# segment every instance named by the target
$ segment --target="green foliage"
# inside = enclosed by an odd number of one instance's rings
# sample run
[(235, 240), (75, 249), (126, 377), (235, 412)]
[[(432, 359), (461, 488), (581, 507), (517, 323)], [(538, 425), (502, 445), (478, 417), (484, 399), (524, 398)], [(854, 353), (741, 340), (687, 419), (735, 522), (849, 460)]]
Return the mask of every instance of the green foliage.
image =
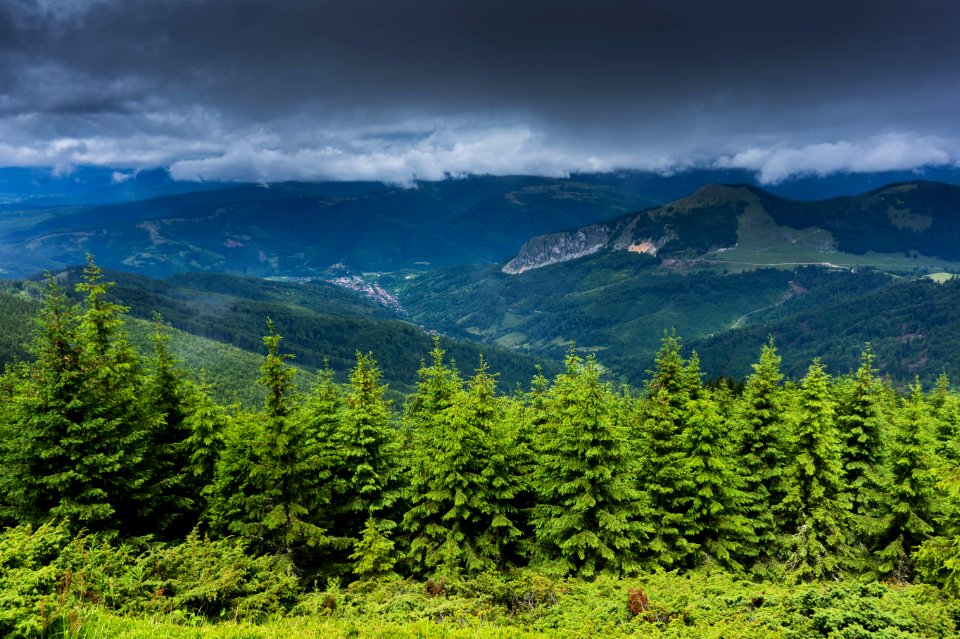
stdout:
[(357, 537), (369, 516), (381, 516), (393, 505), (398, 487), (397, 433), (392, 426), (389, 405), (384, 399), (385, 387), (379, 382), (381, 374), (372, 354), (357, 354), (357, 366), (351, 371), (349, 388), (337, 426), (328, 442), (334, 449), (337, 456), (334, 484), (334, 516), (348, 519), (337, 523), (346, 536)]
[(699, 373), (692, 375), (680, 353), (680, 342), (676, 335), (665, 333), (655, 360), (656, 367), (647, 386), (647, 391), (640, 407), (640, 429), (637, 434), (641, 444), (642, 461), (639, 471), (639, 484), (649, 497), (656, 525), (648, 549), (654, 561), (667, 568), (684, 565), (698, 549), (689, 535), (695, 524), (688, 510), (694, 484), (687, 470), (687, 459), (682, 437), (686, 424), (688, 407), (701, 391)]
[[(142, 367), (122, 324), (124, 310), (108, 300), (109, 288), (91, 261), (80, 304), (72, 304), (52, 278), (39, 313), (32, 360), (8, 368), (0, 378), (0, 516), (12, 526), (0, 533), (0, 634), (76, 636), (96, 623), (122, 624), (114, 615), (155, 615), (158, 624), (200, 625), (204, 632), (272, 632), (271, 626), (203, 626), (205, 619), (262, 619), (289, 612), (322, 615), (331, 624), (316, 632), (396, 633), (466, 629), (515, 637), (532, 630), (564, 636), (788, 636), (889, 637), (953, 636), (960, 613), (960, 495), (957, 466), (957, 398), (945, 375), (928, 397), (917, 379), (906, 398), (879, 382), (869, 349), (856, 372), (832, 379), (816, 359), (801, 384), (783, 383), (780, 355), (769, 341), (739, 395), (737, 384), (703, 385), (697, 354), (685, 360), (676, 334), (665, 334), (644, 396), (612, 391), (595, 359), (569, 349), (565, 371), (551, 381), (538, 370), (529, 391), (501, 395), (484, 359), (465, 385), (437, 339), (400, 420), (392, 412), (373, 354), (356, 354), (349, 385), (341, 387), (328, 367), (319, 372), (310, 394), (302, 395), (271, 323), (260, 368), (263, 404), (256, 412), (224, 407), (175, 355), (158, 323), (153, 354)], [(209, 538), (183, 527), (199, 514)], [(58, 511), (74, 515), (74, 520), (48, 524)], [(906, 586), (918, 578), (941, 588)], [(426, 584), (403, 580), (410, 575), (430, 577)], [(150, 525), (153, 538), (132, 537)]]
[[(110, 272), (117, 283), (110, 293), (129, 307), (132, 317), (150, 320), (157, 311), (181, 334), (175, 334), (173, 343), (182, 359), (192, 362), (194, 368), (205, 367), (221, 401), (233, 401), (235, 392), (248, 406), (258, 405), (263, 396), (250, 392), (256, 376), (248, 373), (249, 354), (259, 353), (262, 345), (261, 327), (265, 317), (271, 317), (284, 332), (284, 344), (297, 355), (298, 365), (312, 371), (330, 365), (340, 382), (347, 382), (357, 352), (374, 352), (385, 381), (396, 391), (409, 392), (414, 387), (419, 359), (430, 347), (433, 337), (397, 314), (349, 292), (322, 281), (290, 283), (212, 273), (183, 274), (161, 281), (121, 272)], [(552, 373), (560, 370), (558, 363), (493, 345), (477, 345), (473, 340), (443, 338), (443, 346), (462, 361), (476, 361), (481, 352), (510, 385), (526, 380), (534, 365), (539, 363)], [(223, 360), (224, 371), (214, 366), (212, 359)], [(67, 276), (72, 279), (77, 275), (70, 271)], [(144, 336), (143, 346), (150, 344)]]
[(256, 540), (260, 552), (283, 553), (296, 563), (307, 547), (320, 546), (328, 542), (325, 530), (316, 523), (317, 507), (329, 499), (317, 490), (328, 473), (316, 444), (311, 444), (302, 423), (295, 418), (294, 371), (285, 363), (288, 356), (279, 352), (280, 336), (276, 333), (272, 322), (268, 322), (268, 333), (263, 339), (268, 351), (261, 366), (260, 384), (268, 391), (262, 411), (248, 418), (245, 425), (230, 440), (217, 468), (213, 494), (213, 521), (216, 527)]
[[(407, 498), (410, 505), (403, 518), (402, 526), (410, 535), (410, 558), (418, 571), (434, 570), (452, 574), (463, 572), (474, 574), (498, 567), (507, 548), (520, 533), (515, 524), (515, 514), (511, 501), (518, 490), (517, 476), (504, 442), (502, 402), (494, 394), (495, 380), (488, 374), (482, 358), (476, 374), (469, 382), (467, 390), (461, 389), (457, 374), (443, 364), (443, 353), (437, 344), (434, 349), (432, 368), (422, 369), (420, 391), (408, 405), (407, 417), (424, 428), (415, 442), (415, 451), (409, 478)], [(424, 411), (429, 407), (445, 407), (428, 416)]]
[(868, 532), (876, 529), (872, 521), (876, 515), (878, 502), (884, 501), (885, 490), (883, 473), (885, 452), (883, 428), (888, 418), (887, 396), (881, 383), (876, 377), (876, 371), (873, 367), (873, 355), (868, 344), (861, 357), (861, 364), (854, 376), (838, 384), (837, 426), (845, 438), (842, 454), (846, 483), (851, 494), (853, 512), (861, 518), (863, 529)]
[(360, 537), (354, 548), (354, 553), (349, 557), (354, 561), (352, 572), (360, 580), (376, 579), (385, 577), (391, 573), (396, 563), (394, 543), (374, 518), (370, 517), (367, 521)]
[(745, 513), (751, 520), (757, 543), (742, 550), (762, 563), (776, 553), (776, 540), (780, 526), (775, 517), (775, 506), (782, 502), (785, 495), (785, 487), (782, 472), (787, 456), (788, 421), (786, 417), (787, 400), (785, 391), (781, 385), (783, 377), (780, 371), (781, 359), (771, 338), (762, 348), (758, 362), (753, 365), (754, 373), (747, 378), (742, 396), (735, 405), (733, 421), (737, 430), (738, 462), (741, 475), (744, 479)]
[(895, 421), (890, 461), (891, 481), (881, 507), (885, 516), (879, 545), (878, 570), (881, 575), (908, 582), (913, 576), (913, 554), (915, 547), (930, 537), (934, 531), (933, 523), (940, 511), (938, 481), (931, 453), (933, 449), (934, 423), (918, 379), (911, 388), (910, 395)]
[(747, 510), (748, 496), (744, 489), (745, 484), (733, 453), (735, 441), (731, 438), (712, 393), (704, 392), (688, 406), (686, 425), (681, 435), (682, 447), (685, 453), (685, 471), (691, 479), (686, 511), (690, 524), (684, 534), (697, 548), (693, 556), (693, 564), (715, 563), (730, 569), (739, 569), (741, 556), (751, 554), (750, 549), (756, 547), (758, 538)]
[(815, 360), (801, 384), (794, 432), (792, 456), (785, 471), (790, 481), (782, 507), (789, 537), (787, 544), (787, 566), (799, 580), (834, 579), (849, 574), (856, 567), (850, 496), (845, 492), (839, 438), (835, 424), (835, 410), (830, 389), (830, 377), (824, 372), (819, 360)]
[(592, 356), (584, 362), (571, 350), (566, 360), (567, 370), (555, 379), (547, 399), (548, 413), (533, 479), (538, 498), (530, 519), (535, 531), (535, 558), (549, 572), (560, 576), (573, 575), (591, 578), (601, 573), (632, 574), (640, 569), (640, 552), (653, 528), (648, 499), (634, 484), (636, 474), (635, 459), (623, 424), (619, 422), (615, 396), (608, 385), (601, 382), (598, 366)]
[(44, 616), (44, 598), (52, 596), (60, 580), (61, 574), (55, 561), (70, 538), (66, 525), (62, 523), (56, 525), (47, 523), (34, 528), (26, 524), (0, 532), (0, 636), (19, 636), (23, 637), (39, 635), (50, 621)]
[(46, 523), (34, 529), (27, 524), (0, 532), (0, 635), (21, 637), (50, 636), (62, 630), (67, 634), (83, 623), (93, 605), (128, 614), (162, 613), (174, 620), (184, 620), (194, 616), (256, 620), (291, 606), (298, 592), (298, 582), (289, 565), (273, 557), (248, 555), (246, 544), (236, 539), (213, 541), (201, 537), (194, 531), (179, 545), (154, 544), (139, 554), (131, 546), (110, 544), (100, 538), (83, 534), (71, 538), (66, 525)]
[(804, 291), (775, 308), (753, 314), (747, 325), (735, 331), (724, 332), (693, 343), (702, 357), (707, 370), (736, 376), (749, 371), (749, 355), (756, 344), (773, 334), (779, 345), (790, 347), (784, 351), (783, 371), (787, 376), (800, 377), (813, 357), (819, 357), (832, 374), (844, 374), (859, 367), (864, 343), (870, 342), (874, 366), (904, 389), (918, 373), (924, 385), (932, 386), (944, 370), (953, 379), (960, 377), (960, 370), (956, 308), (960, 305), (960, 280), (954, 279), (940, 285), (926, 278), (892, 278), (884, 274), (871, 271), (804, 274), (802, 270), (793, 277)]
[(190, 433), (182, 444), (184, 451), (189, 454), (186, 483), (191, 487), (194, 494), (200, 496), (214, 481), (216, 465), (226, 445), (227, 432), (230, 428), (230, 418), (226, 410), (211, 397), (211, 386), (206, 382), (205, 375), (202, 371), (200, 383), (187, 385), (185, 390), (184, 409), (186, 413), (182, 423)]
[(8, 496), (7, 514), (13, 519), (38, 524), (50, 517), (68, 518), (76, 525), (104, 531), (133, 530), (152, 507), (150, 483), (153, 474), (143, 458), (150, 438), (160, 421), (140, 399), (144, 382), (137, 355), (128, 344), (122, 318), (125, 309), (104, 299), (110, 285), (102, 281), (102, 273), (90, 258), (85, 270), (86, 278), (76, 289), (86, 295), (81, 309), (69, 302), (55, 280), (50, 277), (32, 348), (35, 360), (20, 371), (15, 380), (16, 394), (5, 412), (9, 437), (3, 442), (3, 458), (6, 470), (0, 477), (0, 487)]
[(191, 426), (196, 423), (196, 419), (189, 421), (188, 391), (179, 360), (169, 350), (170, 338), (158, 313), (155, 317), (156, 330), (152, 338), (154, 347), (143, 389), (144, 401), (150, 414), (160, 417), (160, 421), (149, 435), (151, 475), (155, 494), (151, 499), (159, 518), (155, 528), (158, 532), (182, 536), (195, 525), (200, 506), (200, 487), (188, 481), (193, 443)]

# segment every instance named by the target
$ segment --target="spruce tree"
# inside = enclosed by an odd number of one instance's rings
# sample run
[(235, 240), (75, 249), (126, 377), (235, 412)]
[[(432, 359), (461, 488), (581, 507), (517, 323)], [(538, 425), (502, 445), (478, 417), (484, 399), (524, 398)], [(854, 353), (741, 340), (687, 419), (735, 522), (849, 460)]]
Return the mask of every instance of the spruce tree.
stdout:
[(698, 548), (690, 538), (690, 533), (695, 525), (689, 512), (691, 496), (695, 488), (687, 467), (687, 460), (682, 438), (690, 404), (700, 392), (695, 379), (699, 379), (697, 370), (686, 365), (680, 354), (680, 341), (674, 334), (665, 334), (655, 360), (656, 367), (647, 386), (647, 391), (641, 409), (641, 428), (638, 438), (641, 445), (640, 487), (649, 497), (654, 519), (657, 523), (654, 534), (647, 547), (648, 556), (660, 566), (670, 568), (685, 565)]
[(743, 490), (746, 497), (745, 512), (752, 524), (757, 543), (745, 547), (744, 551), (756, 561), (766, 561), (775, 550), (779, 526), (774, 514), (774, 506), (780, 504), (785, 495), (783, 471), (787, 456), (788, 421), (785, 417), (787, 406), (780, 368), (781, 359), (771, 338), (762, 348), (759, 359), (753, 366), (753, 373), (747, 378), (742, 396), (735, 409), (735, 419), (738, 441), (737, 465), (744, 480)]
[(876, 376), (872, 353), (868, 344), (861, 356), (861, 364), (852, 379), (839, 386), (840, 400), (837, 407), (837, 425), (844, 442), (842, 454), (846, 484), (852, 500), (852, 510), (858, 517), (860, 530), (870, 535), (876, 532), (875, 517), (878, 503), (885, 500), (882, 472), (884, 458), (882, 428), (887, 419), (883, 386)]
[(950, 391), (950, 382), (946, 373), (942, 373), (937, 377), (936, 385), (930, 400), (936, 425), (936, 446), (938, 454), (944, 459), (954, 464), (960, 463), (960, 397), (955, 393)]
[(359, 580), (373, 580), (382, 578), (391, 574), (396, 563), (394, 543), (389, 537), (389, 532), (380, 527), (374, 518), (370, 517), (365, 524), (358, 541), (354, 546), (354, 551), (349, 557), (353, 561), (352, 572)]
[(105, 299), (111, 284), (102, 281), (102, 272), (89, 257), (84, 280), (75, 288), (86, 295), (80, 308), (69, 302), (55, 280), (50, 277), (31, 351), (36, 359), (25, 368), (8, 414), (13, 439), (6, 443), (4, 486), (0, 486), (8, 495), (10, 513), (18, 521), (37, 523), (51, 517), (68, 519), (76, 526), (104, 532), (146, 532), (152, 497), (150, 469), (144, 459), (148, 438), (158, 422), (141, 400), (143, 381), (137, 357), (128, 342), (123, 323), (124, 308)]
[(214, 479), (216, 466), (226, 446), (226, 440), (230, 425), (230, 417), (225, 408), (218, 404), (212, 397), (212, 388), (201, 369), (199, 382), (194, 384), (186, 383), (184, 400), (185, 414), (183, 423), (189, 434), (184, 444), (188, 458), (186, 484), (198, 500), (198, 509), (202, 514), (207, 508), (207, 502)]
[(747, 497), (743, 490), (744, 479), (737, 471), (738, 460), (733, 457), (734, 441), (730, 438), (728, 428), (721, 414), (718, 403), (704, 390), (697, 399), (691, 401), (682, 435), (686, 472), (690, 478), (689, 501), (686, 508), (687, 526), (683, 536), (696, 547), (687, 564), (692, 566), (708, 563), (715, 563), (732, 570), (740, 568), (740, 561), (757, 542), (757, 538), (747, 514)]
[(329, 543), (326, 531), (316, 523), (320, 520), (320, 511), (326, 504), (322, 485), (328, 474), (317, 446), (309, 442), (303, 424), (296, 417), (294, 370), (286, 362), (289, 356), (279, 352), (280, 337), (269, 320), (267, 334), (264, 338), (267, 354), (260, 368), (261, 376), (258, 381), (268, 392), (261, 412), (238, 421), (238, 431), (232, 433), (217, 469), (217, 474), (212, 492), (211, 519), (215, 529), (245, 536), (253, 542), (257, 551), (285, 554), (299, 566), (308, 565), (313, 549)]
[(451, 406), (456, 395), (463, 387), (454, 362), (448, 365), (444, 362), (445, 351), (440, 347), (440, 337), (434, 337), (434, 347), (430, 354), (431, 362), (430, 367), (422, 362), (418, 372), (418, 380), (415, 393), (408, 397), (404, 410), (404, 425), (411, 431), (410, 435), (414, 441), (420, 432), (430, 427), (431, 423), (439, 419), (443, 412)]
[(342, 389), (335, 381), (333, 372), (330, 368), (328, 363), (326, 359), (322, 368), (318, 370), (314, 385), (301, 404), (299, 420), (303, 423), (309, 442), (325, 448), (332, 448), (332, 442), (339, 424), (340, 413), (343, 408), (344, 399)]
[[(517, 491), (517, 482), (503, 450), (496, 442), (502, 427), (503, 409), (494, 392), (495, 382), (481, 359), (480, 367), (466, 390), (457, 392), (449, 406), (439, 414), (421, 422), (424, 428), (412, 467), (407, 496), (410, 506), (403, 519), (402, 526), (410, 535), (409, 553), (415, 568), (421, 571), (434, 569), (449, 573), (465, 572), (469, 575), (499, 567), (505, 549), (520, 533), (513, 523), (514, 512), (511, 501)], [(441, 360), (434, 358), (435, 371)]]
[(835, 410), (830, 381), (819, 360), (814, 360), (801, 384), (793, 445), (793, 456), (785, 470), (790, 482), (782, 508), (792, 529), (787, 540), (788, 566), (797, 578), (804, 581), (835, 579), (846, 575), (854, 568), (857, 557), (853, 545), (853, 522), (850, 497), (845, 491), (840, 442), (835, 423)]
[(877, 571), (880, 575), (902, 581), (911, 581), (914, 572), (913, 553), (917, 546), (931, 537), (935, 531), (934, 524), (939, 514), (938, 481), (935, 467), (934, 440), (935, 423), (918, 380), (910, 387), (910, 394), (896, 416), (890, 457), (891, 483), (882, 505), (884, 510), (877, 562)]
[(350, 388), (328, 444), (333, 462), (331, 484), (333, 499), (330, 511), (335, 520), (333, 534), (354, 539), (359, 538), (368, 519), (374, 517), (378, 528), (389, 530), (393, 524), (390, 509), (397, 498), (398, 482), (398, 445), (396, 433), (392, 426), (388, 405), (384, 398), (385, 387), (379, 382), (381, 374), (372, 355), (358, 353), (355, 366), (350, 373)]
[(152, 414), (159, 418), (148, 440), (153, 486), (152, 504), (157, 512), (154, 521), (157, 532), (166, 532), (175, 537), (185, 535), (195, 525), (201, 502), (199, 494), (189, 480), (190, 450), (187, 443), (191, 433), (187, 420), (187, 398), (186, 384), (177, 359), (169, 350), (170, 338), (158, 314), (154, 314), (155, 331), (151, 338), (154, 348), (143, 390), (143, 399)]
[(600, 381), (600, 372), (593, 356), (583, 361), (571, 350), (566, 359), (566, 372), (556, 378), (550, 392), (549, 417), (534, 479), (539, 498), (530, 519), (536, 533), (535, 560), (546, 572), (559, 576), (570, 575), (591, 578), (601, 573), (632, 574), (640, 569), (639, 557), (652, 529), (651, 515), (645, 496), (635, 487), (636, 459), (623, 426), (617, 419), (619, 412), (609, 386)]

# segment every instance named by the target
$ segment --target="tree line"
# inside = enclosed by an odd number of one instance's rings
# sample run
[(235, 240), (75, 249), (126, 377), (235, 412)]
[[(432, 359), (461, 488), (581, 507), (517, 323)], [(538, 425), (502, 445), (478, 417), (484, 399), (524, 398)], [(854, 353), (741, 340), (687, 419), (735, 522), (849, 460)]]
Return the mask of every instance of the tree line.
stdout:
[(482, 358), (466, 380), (437, 342), (419, 369), (416, 390), (399, 406), (390, 405), (373, 355), (358, 353), (347, 385), (337, 385), (329, 368), (320, 370), (309, 392), (300, 393), (279, 332), (268, 322), (259, 381), (267, 397), (257, 410), (218, 404), (203, 376), (185, 369), (169, 349), (163, 323), (157, 318), (153, 353), (142, 357), (130, 346), (124, 326), (125, 308), (109, 300), (109, 283), (91, 259), (77, 288), (83, 299), (72, 303), (55, 278), (49, 278), (28, 361), (7, 368), (0, 380), (0, 524), (39, 526), (51, 520), (117, 540), (147, 535), (159, 540), (242, 539), (249, 554), (283, 556), (306, 584), (333, 577), (356, 581), (388, 576), (475, 575), (526, 566), (558, 578), (716, 567), (758, 579), (812, 581), (864, 576), (879, 580), (926, 581), (960, 595), (960, 398), (943, 375), (932, 390), (915, 383), (902, 395), (880, 377), (868, 346), (855, 373), (831, 377), (815, 359), (800, 381), (784, 380), (775, 343), (765, 343), (742, 388), (704, 384), (696, 353), (685, 356), (678, 336), (664, 333), (649, 380), (643, 389), (616, 388), (603, 380), (601, 364), (570, 347), (563, 372), (549, 379), (537, 370), (528, 386), (503, 392)]

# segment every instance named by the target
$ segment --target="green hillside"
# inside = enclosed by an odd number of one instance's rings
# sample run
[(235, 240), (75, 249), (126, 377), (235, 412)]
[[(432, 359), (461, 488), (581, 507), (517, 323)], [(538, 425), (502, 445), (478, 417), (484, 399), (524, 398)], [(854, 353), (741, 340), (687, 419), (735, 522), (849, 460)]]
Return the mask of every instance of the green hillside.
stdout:
[(783, 352), (783, 368), (787, 374), (796, 377), (802, 374), (812, 357), (819, 356), (834, 373), (845, 373), (856, 368), (863, 345), (870, 341), (879, 370), (904, 385), (918, 375), (925, 384), (932, 384), (940, 373), (945, 372), (953, 379), (960, 379), (960, 323), (957, 312), (960, 307), (960, 281), (955, 279), (939, 284), (926, 278), (902, 280), (873, 290), (857, 289), (844, 285), (853, 278), (838, 278), (831, 294), (811, 294), (790, 300), (780, 307), (759, 313), (748, 320), (743, 327), (692, 343), (701, 357), (705, 371), (741, 377), (752, 371), (748, 344), (756, 344), (768, 335), (773, 336)]
[[(887, 302), (868, 302), (877, 322), (862, 317), (858, 299), (894, 285), (894, 276), (912, 279), (928, 273), (959, 273), (960, 257), (956, 244), (960, 187), (916, 181), (890, 186), (859, 196), (811, 202), (785, 200), (746, 185), (711, 185), (669, 205), (615, 218), (605, 223), (534, 238), (505, 266), (438, 269), (391, 280), (402, 302), (418, 324), (531, 352), (557, 356), (572, 339), (583, 350), (597, 353), (601, 362), (622, 378), (638, 384), (646, 375), (647, 364), (664, 330), (675, 330), (693, 340), (712, 339), (708, 344), (739, 343), (735, 329), (750, 327), (752, 344), (769, 331), (799, 345), (789, 370), (796, 374), (816, 352), (837, 370), (847, 370), (867, 339), (878, 341), (885, 372), (904, 381), (919, 373), (928, 382), (939, 372), (926, 365), (928, 343), (907, 333), (947, 335), (960, 324), (952, 315), (924, 314), (923, 303), (914, 303), (908, 294), (891, 293)], [(706, 370), (715, 375), (745, 375), (750, 371), (743, 354), (728, 357), (718, 345), (705, 354)], [(925, 281), (901, 290), (924, 291), (931, 308), (950, 307), (949, 294)], [(945, 344), (954, 344), (949, 336), (937, 348), (939, 365), (954, 370), (959, 359)], [(785, 317), (802, 309), (810, 316)], [(850, 303), (852, 311), (837, 310)], [(918, 325), (911, 333), (903, 326)]]
[(310, 275), (340, 263), (361, 271), (393, 269), (428, 264), (487, 263), (502, 260), (532, 235), (600, 220), (659, 202), (644, 193), (642, 184), (606, 178), (556, 179), (525, 177), (478, 177), (419, 184), (413, 189), (363, 183), (331, 184), (286, 183), (267, 186), (248, 185), (82, 209), (57, 210), (41, 216), (32, 210), (19, 224), (5, 228), (3, 248), (22, 251), (20, 260), (4, 260), (0, 265), (8, 273), (26, 275), (41, 268), (81, 262), (85, 252), (93, 253), (104, 266), (159, 276), (188, 271), (216, 271), (255, 275)]
[[(130, 308), (130, 317), (151, 323), (155, 312), (178, 331), (172, 345), (176, 353), (196, 368), (208, 368), (210, 381), (224, 380), (223, 398), (257, 377), (257, 368), (264, 352), (263, 339), (269, 317), (283, 336), (284, 351), (295, 355), (296, 364), (309, 372), (307, 383), (312, 382), (312, 372), (328, 363), (340, 381), (345, 381), (347, 371), (354, 365), (356, 352), (375, 352), (391, 391), (400, 393), (412, 390), (420, 362), (433, 347), (433, 336), (390, 311), (348, 291), (320, 282), (284, 283), (219, 274), (190, 274), (163, 281), (121, 272), (110, 272), (108, 277), (116, 283), (109, 295)], [(482, 355), (499, 372), (502, 389), (527, 384), (539, 365), (549, 374), (560, 370), (556, 360), (520, 353), (494, 345), (443, 337), (443, 346), (465, 372), (472, 371)], [(29, 340), (36, 304), (25, 292), (13, 293), (25, 287), (35, 295), (36, 286), (11, 284), (0, 307), (9, 336), (0, 338), (0, 352), (6, 360), (21, 359), (26, 355), (23, 345)], [(140, 336), (139, 345), (147, 349), (151, 327), (131, 331)], [(69, 289), (78, 279), (79, 273), (73, 269), (64, 276)]]

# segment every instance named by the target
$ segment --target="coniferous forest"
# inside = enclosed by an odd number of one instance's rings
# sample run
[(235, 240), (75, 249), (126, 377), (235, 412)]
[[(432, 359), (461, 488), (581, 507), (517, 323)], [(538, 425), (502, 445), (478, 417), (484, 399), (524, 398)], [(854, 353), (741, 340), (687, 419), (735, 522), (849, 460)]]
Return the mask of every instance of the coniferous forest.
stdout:
[(877, 369), (867, 343), (856, 371), (833, 377), (814, 359), (801, 379), (785, 379), (776, 343), (758, 344), (752, 373), (741, 383), (704, 383), (696, 353), (686, 353), (679, 336), (666, 332), (643, 388), (617, 388), (604, 380), (601, 363), (571, 346), (562, 372), (550, 378), (534, 369), (525, 388), (503, 388), (485, 362), (453, 362), (438, 339), (421, 364), (415, 391), (400, 402), (387, 401), (375, 353), (359, 353), (346, 385), (324, 368), (303, 393), (282, 340), (283, 327), (265, 320), (259, 383), (267, 397), (257, 409), (219, 403), (203, 372), (187, 369), (168, 346), (167, 328), (158, 316), (151, 354), (135, 352), (125, 331), (125, 308), (111, 301), (110, 284), (91, 259), (76, 301), (50, 277), (26, 361), (6, 368), (0, 383), (0, 636), (167, 636), (238, 637), (360, 636), (949, 637), (960, 625), (960, 397), (944, 374), (933, 387), (894, 388)]

